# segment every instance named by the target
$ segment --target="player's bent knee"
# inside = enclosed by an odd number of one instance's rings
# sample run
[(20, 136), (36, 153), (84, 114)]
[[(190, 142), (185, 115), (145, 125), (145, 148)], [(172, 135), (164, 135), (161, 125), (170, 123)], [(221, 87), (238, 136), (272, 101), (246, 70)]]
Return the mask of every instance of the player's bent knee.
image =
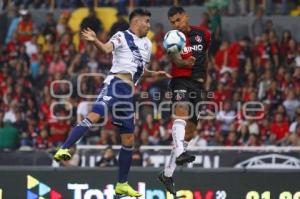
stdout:
[(108, 112), (108, 108), (106, 103), (102, 101), (98, 102), (97, 102), (93, 104), (92, 109), (90, 113), (87, 115), (92, 115), (90, 116), (96, 119), (99, 119), (95, 122), (98, 122), (99, 121), (101, 117), (103, 117), (107, 116)]
[(98, 122), (101, 118), (101, 115), (97, 113), (91, 112), (89, 114), (88, 112), (87, 118), (94, 124)]

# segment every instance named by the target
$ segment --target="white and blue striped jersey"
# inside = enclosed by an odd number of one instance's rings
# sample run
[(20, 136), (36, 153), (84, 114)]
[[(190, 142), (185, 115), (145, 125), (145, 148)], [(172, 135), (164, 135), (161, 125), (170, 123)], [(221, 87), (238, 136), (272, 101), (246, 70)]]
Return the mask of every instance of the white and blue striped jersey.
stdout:
[(149, 63), (150, 61), (152, 49), (152, 44), (150, 40), (146, 37), (141, 38), (136, 35), (129, 30), (123, 32), (119, 31), (115, 35), (111, 37), (110, 41), (114, 45), (112, 66), (110, 72), (113, 73), (131, 73), (134, 83), (136, 83), (143, 73), (145, 65)]

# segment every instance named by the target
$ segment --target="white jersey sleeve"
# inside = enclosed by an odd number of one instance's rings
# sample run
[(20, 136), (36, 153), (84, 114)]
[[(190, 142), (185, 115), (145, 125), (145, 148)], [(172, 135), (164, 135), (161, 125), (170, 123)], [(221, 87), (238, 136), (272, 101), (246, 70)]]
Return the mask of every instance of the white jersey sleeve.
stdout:
[(113, 44), (114, 48), (114, 50), (120, 47), (124, 42), (123, 33), (119, 31), (113, 35), (110, 39), (109, 41)]

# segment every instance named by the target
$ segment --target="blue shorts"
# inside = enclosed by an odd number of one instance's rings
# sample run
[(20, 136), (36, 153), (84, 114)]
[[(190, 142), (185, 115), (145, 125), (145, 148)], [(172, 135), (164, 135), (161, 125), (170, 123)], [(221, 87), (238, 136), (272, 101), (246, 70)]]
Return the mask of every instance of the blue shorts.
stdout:
[(119, 78), (111, 75), (105, 79), (104, 84), (100, 93), (97, 99), (92, 108), (92, 112), (99, 114), (103, 117), (107, 117), (110, 112), (112, 115), (112, 123), (120, 128), (120, 133), (134, 133), (134, 113), (135, 111), (133, 94), (134, 95), (133, 87)]

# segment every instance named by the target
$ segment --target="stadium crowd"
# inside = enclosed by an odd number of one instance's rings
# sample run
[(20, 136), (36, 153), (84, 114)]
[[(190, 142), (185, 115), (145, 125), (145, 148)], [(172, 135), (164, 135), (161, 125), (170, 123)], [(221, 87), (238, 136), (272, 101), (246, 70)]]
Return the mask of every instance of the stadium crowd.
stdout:
[[(98, 52), (96, 48), (82, 40), (77, 45), (73, 41), (74, 34), (68, 26), (69, 12), (62, 12), (59, 20), (55, 20), (52, 13), (48, 13), (47, 18), (41, 27), (37, 27), (27, 10), (21, 10), (18, 15), (13, 19), (7, 31), (6, 43), (0, 47), (0, 97), (0, 148), (7, 148), (11, 149), (31, 147), (41, 149), (55, 147), (61, 144), (68, 134), (71, 126), (85, 117), (103, 81), (103, 77), (96, 74), (108, 74), (111, 63), (111, 55), (105, 55)], [(259, 146), (263, 145), (300, 146), (300, 43), (294, 39), (293, 35), (287, 30), (280, 36), (274, 29), (272, 20), (265, 22), (262, 17), (264, 12), (260, 10), (251, 27), (249, 37), (244, 37), (232, 42), (222, 39), (222, 31), (220, 17), (217, 12), (205, 13), (200, 26), (211, 29), (213, 38), (209, 57), (206, 88), (211, 94), (208, 101), (217, 105), (206, 107), (205, 116), (216, 116), (209, 119), (200, 119), (192, 146)], [(135, 134), (139, 145), (169, 145), (171, 141), (171, 119), (168, 111), (156, 111), (153, 107), (169, 100), (167, 94), (168, 80), (155, 77), (144, 77), (137, 87), (135, 95), (139, 106), (137, 113)], [(117, 129), (108, 120), (104, 126), (98, 125), (80, 142), (83, 144), (120, 144)], [(156, 24), (153, 28), (154, 34), (151, 38), (155, 47), (150, 70), (163, 70), (170, 71), (170, 63), (162, 46), (162, 42), (165, 31), (162, 24)], [(126, 29), (129, 25), (121, 14), (109, 32), (102, 29), (102, 23), (92, 12), (81, 22), (81, 28), (90, 27), (96, 31), (101, 41), (105, 41), (117, 31)], [(262, 104), (264, 108), (253, 113), (243, 112), (242, 105), (248, 102), (260, 102), (251, 107), (256, 108)], [(256, 116), (262, 119), (252, 119)]]

